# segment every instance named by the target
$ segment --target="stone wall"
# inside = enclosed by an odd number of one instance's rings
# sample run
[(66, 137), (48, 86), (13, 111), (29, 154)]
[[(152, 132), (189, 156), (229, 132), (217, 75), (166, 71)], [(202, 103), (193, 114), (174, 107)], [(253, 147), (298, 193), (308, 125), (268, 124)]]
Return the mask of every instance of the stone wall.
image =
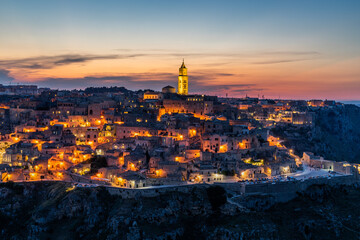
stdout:
[[(330, 178), (331, 179), (325, 178), (311, 179), (303, 181), (291, 181), (275, 183), (275, 184), (270, 183), (256, 184), (232, 183), (216, 183), (213, 185), (218, 185), (223, 187), (228, 192), (241, 195), (261, 194), (270, 194), (274, 196), (276, 200), (281, 202), (290, 200), (295, 197), (296, 197), (297, 193), (306, 190), (310, 186), (316, 184), (341, 185), (351, 185), (358, 181), (353, 175), (347, 175), (345, 176), (341, 176)], [(212, 185), (208, 184), (194, 184), (190, 185), (170, 186), (155, 187), (153, 188), (131, 189), (111, 187), (106, 187), (111, 195), (118, 195), (124, 198), (147, 197), (154, 197), (171, 191), (188, 193), (194, 188), (202, 187), (206, 188)]]
[(112, 195), (115, 195), (120, 196), (123, 198), (127, 198), (148, 197), (153, 197), (161, 195), (170, 192), (182, 192), (186, 193), (191, 192), (192, 189), (202, 187), (207, 187), (210, 185), (206, 184), (194, 184), (190, 185), (168, 186), (163, 186), (150, 188), (132, 189), (123, 188), (111, 187), (107, 187), (108, 192)]
[(329, 178), (331, 179), (325, 178), (310, 179), (302, 181), (292, 181), (273, 183), (248, 184), (238, 183), (231, 183), (217, 184), (223, 187), (228, 191), (233, 192), (237, 194), (257, 194), (262, 193), (274, 195), (276, 200), (281, 202), (288, 201), (297, 196), (297, 192), (305, 191), (309, 186), (316, 184), (327, 184), (332, 186), (337, 185), (349, 185), (353, 184), (358, 181), (354, 175), (346, 175), (344, 176), (340, 176)]

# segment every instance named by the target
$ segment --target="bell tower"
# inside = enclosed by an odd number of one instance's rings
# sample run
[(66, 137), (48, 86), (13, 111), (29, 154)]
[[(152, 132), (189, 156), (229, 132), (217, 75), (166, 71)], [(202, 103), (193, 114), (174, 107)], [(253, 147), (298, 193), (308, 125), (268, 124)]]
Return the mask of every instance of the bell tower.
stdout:
[(181, 67), (179, 68), (178, 85), (178, 94), (183, 95), (187, 95), (188, 93), (188, 82), (187, 69), (184, 63), (184, 58)]

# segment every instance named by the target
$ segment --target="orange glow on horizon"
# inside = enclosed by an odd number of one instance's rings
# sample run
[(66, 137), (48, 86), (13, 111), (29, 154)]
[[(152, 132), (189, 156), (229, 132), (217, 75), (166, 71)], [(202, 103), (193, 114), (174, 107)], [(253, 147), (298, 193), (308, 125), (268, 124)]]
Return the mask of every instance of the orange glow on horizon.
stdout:
[[(208, 68), (211, 64), (216, 65), (217, 61), (225, 61), (220, 57), (216, 60), (197, 57), (186, 59), (190, 84), (189, 93), (194, 93), (225, 96), (225, 92), (230, 97), (242, 97), (246, 95), (254, 97), (276, 98), (301, 99), (310, 99), (314, 98), (327, 99), (358, 99), (358, 91), (360, 84), (357, 78), (360, 74), (358, 67), (360, 63), (360, 58), (347, 59), (333, 62), (323, 59), (315, 59), (307, 61), (300, 61), (275, 63), (279, 56), (266, 55), (262, 57), (258, 57), (249, 62), (238, 60), (216, 68)], [(130, 61), (119, 61), (112, 59), (86, 62), (80, 65), (76, 64), (65, 65), (47, 69), (38, 69), (28, 72), (21, 69), (11, 69), (10, 75), (16, 79), (21, 79), (25, 83), (31, 83), (40, 84), (48, 78), (62, 78), (63, 88), (71, 89), (79, 87), (71, 85), (74, 79), (81, 79), (85, 77), (105, 77), (129, 76), (140, 81), (148, 81), (150, 85), (138, 84), (134, 80), (125, 88), (136, 89), (147, 87), (152, 88), (157, 84), (157, 90), (161, 90), (162, 86), (156, 83), (160, 81), (168, 81), (169, 75), (174, 76), (174, 80), (168, 84), (177, 87), (177, 75), (179, 59), (153, 58), (145, 57)], [(198, 81), (198, 90), (191, 89), (192, 76), (197, 76), (207, 75), (206, 79)], [(93, 82), (100, 86), (119, 83), (115, 79), (104, 82), (99, 81)], [(218, 91), (227, 85), (232, 86), (224, 91)], [(119, 72), (119, 68), (126, 69), (126, 72)], [(266, 64), (273, 59), (275, 64)]]

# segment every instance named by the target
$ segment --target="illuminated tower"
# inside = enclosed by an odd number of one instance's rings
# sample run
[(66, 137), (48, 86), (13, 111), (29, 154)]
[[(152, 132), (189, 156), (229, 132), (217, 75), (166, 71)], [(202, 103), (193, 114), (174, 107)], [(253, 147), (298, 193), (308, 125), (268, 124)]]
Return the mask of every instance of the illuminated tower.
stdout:
[(188, 83), (187, 68), (185, 66), (184, 61), (184, 59), (180, 68), (179, 68), (178, 85), (178, 94), (183, 95), (187, 95), (188, 93)]

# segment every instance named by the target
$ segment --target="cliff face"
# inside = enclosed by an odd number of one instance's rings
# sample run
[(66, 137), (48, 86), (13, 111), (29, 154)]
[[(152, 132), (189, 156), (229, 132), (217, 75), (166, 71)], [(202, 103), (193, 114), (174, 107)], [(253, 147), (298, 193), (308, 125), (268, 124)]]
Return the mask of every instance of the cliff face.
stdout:
[(288, 147), (295, 147), (296, 152), (300, 154), (305, 151), (309, 151), (330, 160), (354, 162), (360, 163), (360, 108), (354, 105), (346, 105), (342, 106), (339, 106), (332, 109), (322, 109), (316, 110), (314, 126), (312, 128), (308, 127), (277, 127), (272, 130), (273, 134), (285, 140), (285, 145)]
[(0, 239), (139, 239), (295, 239), (352, 239), (360, 236), (360, 213), (358, 202), (360, 195), (360, 189), (353, 187), (336, 188), (324, 186), (313, 186), (293, 200), (287, 203), (275, 204), (270, 197), (262, 195), (254, 195), (245, 199), (241, 199), (237, 196), (232, 196), (219, 187), (199, 187), (189, 193), (169, 192), (158, 197), (150, 198), (123, 199), (109, 195), (107, 191), (101, 188), (83, 189), (72, 189), (70, 185), (62, 183), (29, 183), (20, 185), (19, 184), (0, 184)]

